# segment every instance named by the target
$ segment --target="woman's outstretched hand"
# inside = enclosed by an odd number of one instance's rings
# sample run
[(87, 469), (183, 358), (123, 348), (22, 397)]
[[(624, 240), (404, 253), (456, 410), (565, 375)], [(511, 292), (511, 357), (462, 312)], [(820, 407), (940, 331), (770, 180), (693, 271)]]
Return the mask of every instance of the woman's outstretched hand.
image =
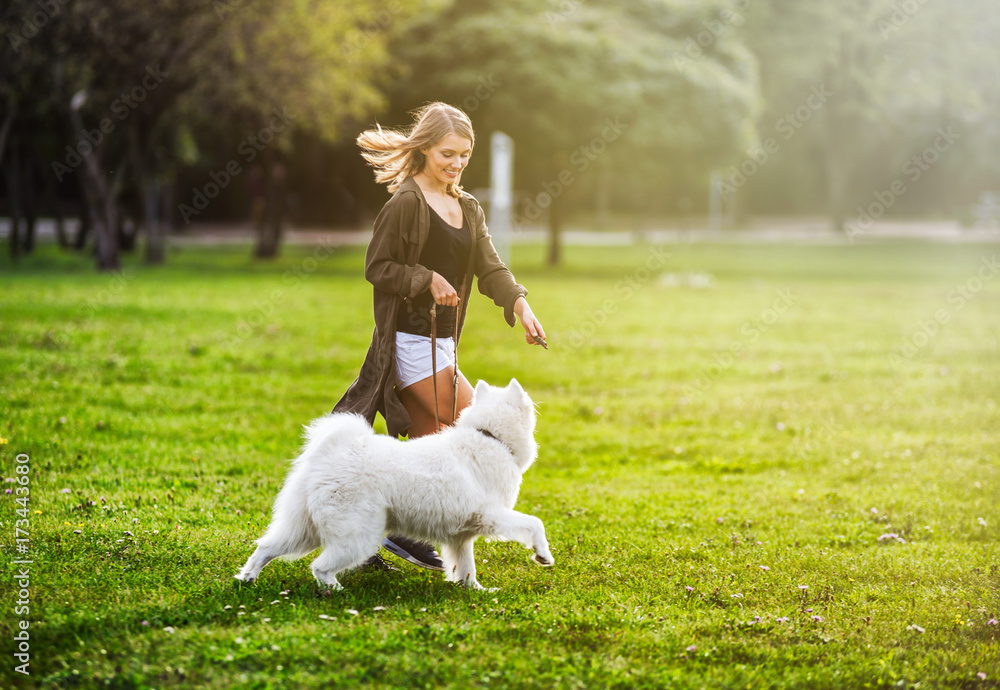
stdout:
[(460, 301), (459, 295), (455, 289), (446, 279), (436, 272), (433, 272), (430, 287), (429, 289), (436, 304), (444, 306), (456, 307)]
[(527, 302), (523, 297), (519, 297), (516, 301), (513, 308), (515, 313), (518, 317), (525, 331), (526, 342), (533, 345), (540, 344), (536, 338), (540, 338), (544, 343), (545, 339), (545, 334), (541, 324), (534, 315), (530, 307)]

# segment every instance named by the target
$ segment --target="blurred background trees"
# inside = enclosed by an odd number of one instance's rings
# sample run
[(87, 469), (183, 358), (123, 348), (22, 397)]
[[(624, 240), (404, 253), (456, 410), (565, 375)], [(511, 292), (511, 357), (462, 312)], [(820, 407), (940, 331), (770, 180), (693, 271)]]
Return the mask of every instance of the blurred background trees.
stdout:
[(550, 262), (559, 261), (560, 230), (568, 221), (595, 228), (632, 227), (706, 215), (713, 175), (731, 209), (739, 215), (824, 215), (842, 229), (896, 181), (919, 193), (895, 194), (887, 214), (964, 219), (980, 193), (1000, 189), (1000, 43), (1000, 10), (990, 0), (932, 3), (915, 0), (628, 0), (508, 0), (359, 0), (350, 2), (309, 0), (174, 0), (164, 3), (128, 3), (123, 0), (10, 0), (2, 11), (3, 44), (0, 70), (0, 216), (10, 217), (7, 246), (14, 256), (33, 250), (37, 218), (53, 217), (63, 246), (93, 249), (99, 269), (117, 269), (120, 253), (141, 245), (148, 263), (164, 261), (166, 235), (213, 223), (251, 223), (256, 234), (255, 256), (276, 256), (285, 222), (324, 227), (363, 227), (387, 198), (357, 154), (353, 139), (367, 125), (408, 125), (407, 112), (430, 100), (445, 100), (469, 112), (480, 138), (463, 184), (471, 190), (488, 185), (488, 134), (501, 129), (516, 140), (517, 223), (548, 227)]

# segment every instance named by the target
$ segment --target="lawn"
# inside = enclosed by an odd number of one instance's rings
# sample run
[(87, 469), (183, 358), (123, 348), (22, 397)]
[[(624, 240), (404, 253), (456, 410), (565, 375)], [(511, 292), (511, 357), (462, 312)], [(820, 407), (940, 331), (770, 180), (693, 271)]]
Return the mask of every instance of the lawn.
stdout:
[[(833, 247), (711, 246), (567, 248), (562, 268), (544, 268), (542, 247), (517, 247), (512, 264), (549, 336), (550, 350), (527, 346), (485, 297), (474, 297), (460, 360), (468, 378), (502, 385), (515, 376), (539, 405), (537, 464), (526, 474), (518, 507), (543, 519), (557, 566), (541, 569), (513, 542), (477, 543), (479, 580), (495, 593), (468, 592), (404, 563), (396, 573), (346, 573), (341, 593), (319, 590), (305, 560), (270, 564), (255, 584), (239, 587), (233, 579), (268, 522), (270, 507), (308, 421), (327, 412), (356, 374), (371, 335), (370, 289), (361, 277), (363, 250), (291, 248), (275, 263), (252, 262), (247, 247), (176, 250), (165, 268), (147, 268), (130, 259), (121, 276), (95, 275), (88, 261), (46, 248), (17, 266), (0, 259), (0, 473), (6, 480), (0, 498), (3, 662), (0, 685), (19, 687), (268, 687), (725, 688), (1000, 687), (1000, 281), (995, 264), (1000, 247), (898, 243)], [(29, 666), (12, 656), (23, 641)]]

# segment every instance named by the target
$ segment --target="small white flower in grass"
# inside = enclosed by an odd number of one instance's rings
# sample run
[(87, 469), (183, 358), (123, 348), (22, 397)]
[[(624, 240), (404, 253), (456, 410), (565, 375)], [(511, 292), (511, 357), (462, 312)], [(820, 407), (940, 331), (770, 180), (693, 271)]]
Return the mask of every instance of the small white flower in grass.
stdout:
[(987, 676), (984, 672), (979, 672), (978, 671), (977, 676), (980, 680), (984, 680), (988, 677)]
[(919, 633), (924, 633), (925, 629), (922, 627), (918, 625), (914, 624), (914, 625), (907, 626), (906, 630), (911, 631), (913, 631)]
[(770, 570), (769, 566), (763, 565), (759, 566), (759, 567), (761, 570), (766, 572)]
[(234, 640), (236, 644), (242, 644), (244, 643), (244, 639), (240, 637), (238, 637)]
[(777, 623), (781, 623), (788, 622), (790, 619), (788, 617), (780, 617), (775, 619)]
[(886, 541), (897, 541), (905, 544), (906, 540), (895, 533), (887, 533), (879, 536), (877, 540), (881, 542)]
[(724, 522), (724, 518), (720, 517), (717, 517), (716, 519), (716, 523), (718, 524), (722, 524)]
[(384, 606), (377, 606), (373, 608), (373, 611), (382, 611), (386, 610), (386, 607)]
[(245, 614), (245, 612), (243, 611), (238, 611), (237, 614), (239, 616), (244, 616)]
[(272, 620), (269, 618), (263, 618), (262, 621), (264, 623), (268, 623)]
[(163, 627), (163, 631), (167, 633), (171, 634), (175, 633), (175, 629), (172, 626), (168, 626), (164, 628)]
[(872, 507), (870, 511), (873, 515), (877, 515), (879, 511), (878, 510), (877, 508), (873, 507)]
[(232, 609), (232, 607), (231, 605), (227, 605), (225, 606), (224, 606), (223, 610), (227, 611)]
[(270, 648), (273, 651), (280, 651), (280, 647), (276, 645), (272, 644)]
[(994, 626), (1000, 625), (1000, 622), (995, 618), (991, 618), (987, 623), (987, 625)]
[(347, 609), (346, 612), (347, 613), (354, 616), (360, 615), (358, 611), (354, 609)]
[(685, 586), (685, 588), (687, 592), (691, 592), (694, 591), (694, 588), (690, 586)]
[(823, 620), (822, 616), (815, 615), (810, 618), (815, 622), (822, 622)]
[(810, 587), (807, 585), (802, 584), (798, 585), (798, 587), (799, 590), (804, 591), (808, 589)]
[(280, 600), (274, 600), (269, 603), (272, 605), (281, 603)]
[(784, 431), (786, 427), (785, 427), (784, 423), (780, 422), (779, 421), (776, 425), (776, 429), (779, 431)]
[(689, 653), (693, 653), (697, 651), (697, 646), (693, 645), (687, 647), (685, 651)]
[(983, 518), (979, 517), (977, 520), (979, 525), (983, 527), (987, 527), (987, 524)]
[(66, 494), (71, 493), (71, 489), (67, 488), (62, 488), (64, 489), (61, 489), (60, 493)]

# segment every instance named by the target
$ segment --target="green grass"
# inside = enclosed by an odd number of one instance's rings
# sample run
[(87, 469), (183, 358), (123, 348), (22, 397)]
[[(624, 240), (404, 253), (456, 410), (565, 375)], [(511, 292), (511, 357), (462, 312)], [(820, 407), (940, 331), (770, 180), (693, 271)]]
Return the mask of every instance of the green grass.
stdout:
[[(460, 358), (467, 377), (502, 385), (515, 376), (540, 405), (538, 461), (525, 477), (518, 507), (543, 519), (557, 565), (540, 569), (513, 543), (477, 543), (479, 580), (499, 593), (470, 593), (405, 564), (398, 573), (346, 573), (342, 593), (321, 592), (310, 577), (309, 560), (269, 565), (254, 586), (237, 587), (232, 579), (268, 522), (270, 508), (306, 422), (327, 412), (354, 377), (371, 336), (370, 289), (361, 277), (363, 249), (341, 249), (316, 261), (308, 248), (290, 248), (275, 264), (251, 263), (247, 249), (185, 249), (157, 270), (130, 263), (122, 277), (93, 274), (89, 261), (46, 249), (17, 266), (0, 262), (0, 434), (3, 477), (16, 477), (16, 454), (30, 456), (30, 680), (14, 672), (12, 638), (22, 617), (15, 613), (15, 495), (0, 495), (3, 662), (0, 685), (22, 687), (386, 687), (683, 688), (1000, 687), (1000, 566), (1000, 277), (988, 277), (968, 299), (955, 296), (998, 247), (890, 244), (847, 247), (676, 246), (664, 248), (568, 248), (563, 268), (544, 269), (540, 247), (518, 248), (512, 264), (547, 332), (551, 350), (527, 347), (486, 298), (475, 296)], [(713, 275), (711, 287), (672, 285), (666, 274)], [(915, 335), (938, 311), (948, 319), (931, 337)], [(903, 354), (905, 337), (922, 345)]]

